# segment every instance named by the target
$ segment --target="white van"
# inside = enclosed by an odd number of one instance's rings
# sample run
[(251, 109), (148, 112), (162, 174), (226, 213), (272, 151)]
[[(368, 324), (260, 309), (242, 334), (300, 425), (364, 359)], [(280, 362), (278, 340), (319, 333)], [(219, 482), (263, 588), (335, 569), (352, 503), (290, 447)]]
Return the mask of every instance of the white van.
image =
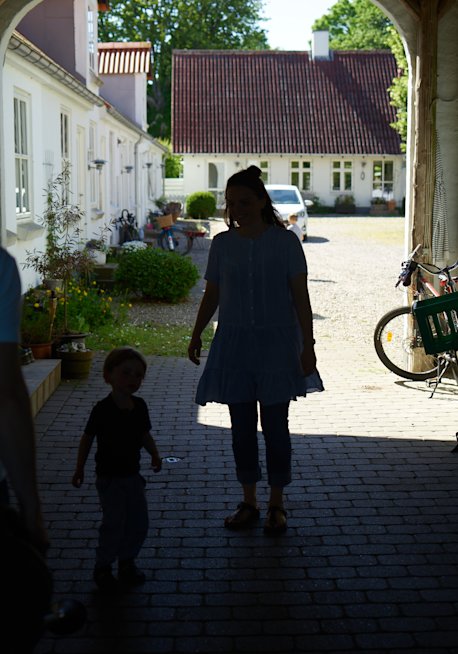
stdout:
[(271, 199), (273, 205), (278, 212), (286, 224), (290, 214), (295, 213), (298, 217), (297, 223), (303, 234), (303, 240), (307, 240), (307, 221), (308, 217), (306, 205), (297, 186), (280, 184), (266, 184), (265, 187)]

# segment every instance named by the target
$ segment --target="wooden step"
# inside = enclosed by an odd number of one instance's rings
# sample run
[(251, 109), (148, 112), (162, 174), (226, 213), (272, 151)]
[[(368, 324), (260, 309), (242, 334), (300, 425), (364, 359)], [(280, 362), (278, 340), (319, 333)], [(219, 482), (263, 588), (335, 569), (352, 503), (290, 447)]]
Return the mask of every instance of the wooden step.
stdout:
[(37, 416), (36, 415), (58, 386), (61, 380), (61, 359), (37, 359), (31, 363), (22, 366), (22, 370), (24, 379), (29, 392), (33, 416)]

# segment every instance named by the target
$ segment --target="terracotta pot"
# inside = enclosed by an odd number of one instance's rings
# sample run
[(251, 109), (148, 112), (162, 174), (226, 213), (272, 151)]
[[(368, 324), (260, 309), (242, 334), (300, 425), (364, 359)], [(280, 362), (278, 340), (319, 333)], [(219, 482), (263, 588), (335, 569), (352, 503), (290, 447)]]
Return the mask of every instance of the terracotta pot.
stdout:
[(35, 344), (30, 344), (28, 347), (30, 348), (35, 359), (44, 359), (52, 357), (52, 344), (50, 341), (49, 343)]
[(90, 370), (94, 351), (88, 350), (86, 351), (64, 352), (57, 352), (57, 356), (61, 359), (61, 376), (65, 379), (84, 379), (88, 377)]

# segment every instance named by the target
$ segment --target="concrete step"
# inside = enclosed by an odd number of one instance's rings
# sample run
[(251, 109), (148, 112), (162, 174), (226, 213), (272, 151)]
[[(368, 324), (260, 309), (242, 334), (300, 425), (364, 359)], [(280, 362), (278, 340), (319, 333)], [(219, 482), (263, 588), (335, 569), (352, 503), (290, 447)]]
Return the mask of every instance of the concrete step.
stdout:
[(22, 366), (23, 376), (28, 389), (31, 402), (33, 416), (36, 415), (58, 386), (61, 380), (61, 359), (37, 359), (31, 363)]

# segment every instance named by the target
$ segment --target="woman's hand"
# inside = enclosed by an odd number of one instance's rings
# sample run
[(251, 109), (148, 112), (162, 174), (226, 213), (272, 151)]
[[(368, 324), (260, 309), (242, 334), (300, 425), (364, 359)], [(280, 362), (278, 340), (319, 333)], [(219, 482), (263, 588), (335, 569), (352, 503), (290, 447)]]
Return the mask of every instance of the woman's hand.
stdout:
[(315, 352), (312, 344), (308, 344), (304, 346), (301, 356), (301, 363), (303, 372), (306, 377), (311, 374), (315, 371), (317, 362)]
[(202, 346), (202, 342), (201, 338), (196, 336), (192, 336), (188, 348), (188, 357), (190, 361), (197, 365), (200, 365), (200, 358)]

